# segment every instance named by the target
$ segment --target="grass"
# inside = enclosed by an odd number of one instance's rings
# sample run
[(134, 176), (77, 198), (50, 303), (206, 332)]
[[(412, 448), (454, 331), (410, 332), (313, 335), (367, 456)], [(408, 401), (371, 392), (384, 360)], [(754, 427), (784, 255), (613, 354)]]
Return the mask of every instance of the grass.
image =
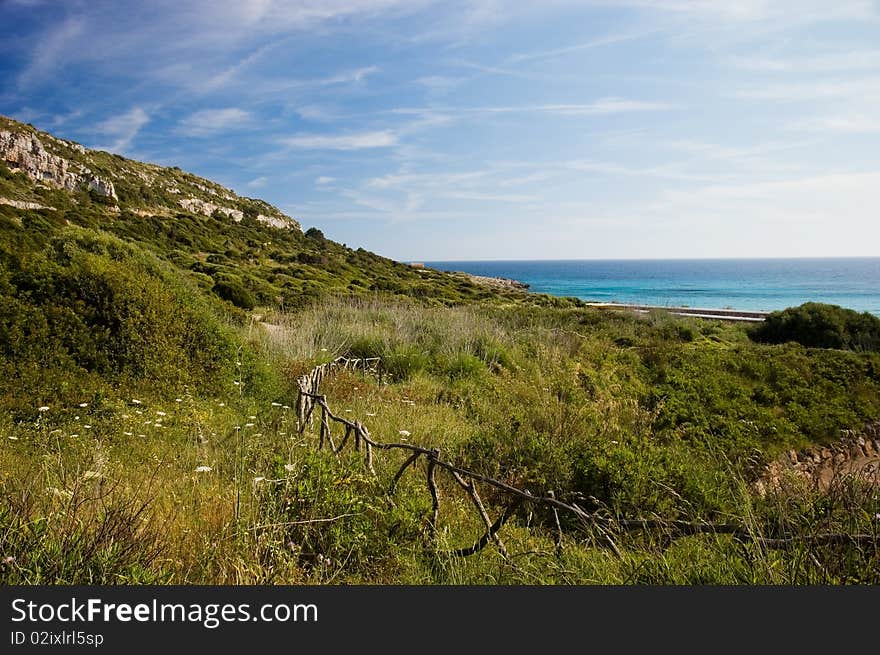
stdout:
[[(568, 310), (471, 307), (442, 309), (375, 299), (327, 302), (295, 313), (268, 316), (273, 328), (239, 327), (242, 346), (280, 377), (269, 381), (234, 375), (217, 394), (179, 386), (136, 397), (58, 406), (2, 425), (0, 556), (6, 558), (0, 577), (5, 583), (367, 584), (762, 584), (877, 583), (878, 553), (862, 545), (820, 546), (806, 539), (786, 549), (763, 548), (763, 539), (826, 532), (877, 534), (880, 505), (876, 488), (845, 479), (826, 494), (790, 485), (767, 497), (758, 496), (751, 484), (759, 463), (799, 441), (820, 408), (827, 424), (842, 430), (878, 418), (877, 383), (864, 373), (874, 355), (751, 344), (739, 327), (695, 320)], [(338, 355), (380, 356), (388, 363), (383, 382), (346, 371), (328, 378), (323, 389), (337, 414), (365, 421), (375, 439), (401, 440), (439, 448), (445, 458), (539, 493), (551, 489), (610, 517), (604, 533), (582, 529), (566, 518), (565, 550), (557, 554), (550, 516), (520, 512), (501, 532), (512, 558), (505, 562), (492, 546), (469, 558), (451, 558), (442, 552), (473, 543), (483, 529), (468, 500), (445, 475), (440, 477), (439, 553), (431, 546), (424, 527), (431, 502), (419, 470), (405, 475), (391, 503), (384, 494), (400, 456), (376, 455), (377, 478), (367, 474), (357, 458), (315, 451), (316, 435), (295, 429), (293, 382), (297, 375)], [(748, 544), (720, 534), (670, 538), (670, 534), (614, 531), (614, 516), (739, 522), (755, 535)], [(754, 425), (713, 441), (713, 419), (722, 427), (750, 419)], [(506, 499), (481, 489), (494, 517)], [(767, 413), (754, 399), (759, 388), (765, 390)], [(733, 387), (745, 387), (749, 393), (727, 396)], [(808, 393), (818, 383), (823, 395)]]

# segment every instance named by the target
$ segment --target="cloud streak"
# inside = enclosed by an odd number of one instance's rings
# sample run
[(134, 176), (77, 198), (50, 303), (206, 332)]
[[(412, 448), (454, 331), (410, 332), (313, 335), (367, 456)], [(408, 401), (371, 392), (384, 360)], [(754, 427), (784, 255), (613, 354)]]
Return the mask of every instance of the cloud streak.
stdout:
[(205, 137), (232, 130), (240, 129), (247, 126), (252, 120), (251, 114), (247, 111), (238, 108), (230, 107), (231, 108), (207, 109), (197, 111), (180, 122), (177, 130), (184, 135), (196, 137)]
[(397, 144), (398, 138), (394, 132), (387, 130), (335, 135), (311, 134), (299, 134), (282, 139), (282, 143), (291, 149), (320, 150), (332, 150), (347, 151), (380, 148), (387, 148)]
[(135, 138), (141, 130), (150, 120), (148, 113), (142, 107), (134, 107), (127, 112), (113, 116), (95, 125), (92, 131), (112, 140), (106, 146), (94, 146), (98, 149), (105, 150), (112, 152), (124, 153), (131, 145)]

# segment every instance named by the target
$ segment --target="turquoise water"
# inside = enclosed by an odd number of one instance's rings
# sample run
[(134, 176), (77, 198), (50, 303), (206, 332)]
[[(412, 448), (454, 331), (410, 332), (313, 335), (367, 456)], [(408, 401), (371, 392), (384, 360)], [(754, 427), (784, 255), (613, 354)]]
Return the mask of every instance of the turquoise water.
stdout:
[(593, 260), (424, 262), (429, 267), (450, 271), (465, 271), (473, 274), (511, 278), (529, 284), (532, 291), (561, 296), (571, 296), (590, 301), (630, 303), (663, 306), (679, 306), (749, 310), (777, 310), (811, 301), (829, 303), (880, 315), (880, 257), (867, 258), (676, 260)]

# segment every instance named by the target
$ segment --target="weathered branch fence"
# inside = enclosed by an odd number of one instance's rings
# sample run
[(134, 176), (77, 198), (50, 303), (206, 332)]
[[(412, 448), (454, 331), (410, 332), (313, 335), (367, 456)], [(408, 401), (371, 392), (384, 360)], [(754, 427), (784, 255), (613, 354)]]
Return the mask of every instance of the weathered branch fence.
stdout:
[[(798, 543), (829, 544), (850, 544), (880, 547), (880, 535), (824, 533), (771, 538), (758, 534), (741, 525), (730, 523), (671, 521), (652, 519), (621, 519), (587, 511), (574, 502), (563, 502), (552, 490), (541, 496), (443, 460), (439, 449), (401, 442), (382, 442), (374, 439), (361, 421), (347, 419), (333, 413), (325, 395), (321, 393), (321, 384), (330, 373), (339, 370), (355, 371), (382, 380), (381, 358), (362, 359), (341, 357), (318, 366), (297, 379), (299, 391), (296, 406), (299, 434), (313, 427), (316, 410), (319, 414), (318, 449), (328, 448), (338, 456), (349, 443), (355, 452), (362, 453), (365, 468), (375, 476), (374, 451), (401, 451), (407, 455), (390, 482), (387, 495), (391, 499), (402, 476), (421, 460), (425, 462), (425, 484), (431, 499), (431, 512), (427, 519), (427, 528), (432, 541), (436, 543), (441, 505), (441, 496), (437, 481), (438, 471), (446, 472), (465, 493), (479, 516), (485, 531), (473, 545), (449, 551), (450, 556), (465, 557), (477, 553), (493, 542), (503, 558), (508, 559), (509, 554), (499, 532), (520, 507), (527, 504), (534, 509), (546, 510), (551, 515), (557, 553), (562, 551), (564, 535), (560, 511), (574, 516), (582, 528), (596, 531), (605, 545), (621, 555), (613, 536), (621, 532), (648, 531), (660, 533), (665, 541), (684, 536), (707, 533), (729, 535), (742, 542), (757, 542), (767, 548), (788, 548)], [(479, 492), (478, 483), (496, 490), (509, 499), (494, 522)], [(343, 434), (337, 445), (333, 436), (333, 425), (341, 426)]]

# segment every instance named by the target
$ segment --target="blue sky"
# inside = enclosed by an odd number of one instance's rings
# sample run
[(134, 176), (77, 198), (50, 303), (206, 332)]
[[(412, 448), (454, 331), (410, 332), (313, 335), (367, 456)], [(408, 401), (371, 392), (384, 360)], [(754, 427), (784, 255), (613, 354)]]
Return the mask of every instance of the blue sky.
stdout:
[(880, 255), (880, 2), (864, 0), (542, 0), (537, 2), (394, 0), (218, 0), (133, 2), (97, 0), (0, 0), (0, 112), (82, 144), (165, 165), (176, 165), (226, 185), (243, 195), (264, 198), (309, 226), (318, 226), (331, 238), (402, 260), (814, 256)]

